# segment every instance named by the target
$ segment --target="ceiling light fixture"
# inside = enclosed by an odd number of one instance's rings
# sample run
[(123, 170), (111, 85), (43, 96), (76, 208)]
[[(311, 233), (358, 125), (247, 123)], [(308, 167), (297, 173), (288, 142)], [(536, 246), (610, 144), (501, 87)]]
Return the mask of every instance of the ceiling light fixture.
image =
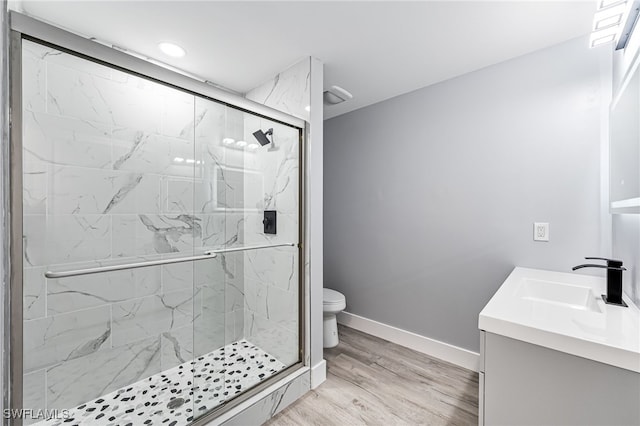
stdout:
[(610, 26), (614, 25), (618, 26), (621, 21), (622, 17), (622, 13), (617, 15), (612, 16), (604, 18), (603, 18), (594, 22), (595, 27), (594, 30), (598, 30), (606, 28)]
[(226, 145), (230, 145), (234, 143), (236, 141), (232, 138), (225, 138), (221, 141)]
[(591, 47), (595, 47), (599, 46), (603, 44), (609, 43), (615, 40), (617, 29), (613, 30), (615, 31), (610, 31), (606, 30), (598, 32), (592, 34), (591, 41)]
[(627, 2), (625, 1), (627, 0), (600, 0), (598, 3), (598, 10), (623, 3)]
[(627, 8), (627, 9), (620, 25), (621, 30), (617, 39), (616, 50), (624, 49), (631, 37), (631, 35), (637, 25), (638, 19), (640, 15), (640, 0), (632, 0)]
[(158, 44), (159, 49), (164, 53), (169, 56), (177, 58), (185, 56), (186, 52), (183, 48), (173, 43), (169, 42), (162, 42)]
[(238, 141), (237, 143), (236, 141), (236, 146), (241, 147), (241, 148), (246, 146), (248, 144), (244, 141)]
[(620, 4), (597, 11), (594, 15), (593, 27), (593, 31), (600, 30), (611, 26), (620, 24), (625, 11), (625, 3), (620, 3)]
[(598, 9), (594, 15), (592, 30), (589, 42), (591, 48), (612, 42), (616, 43), (615, 49), (618, 50), (624, 48), (634, 28), (640, 12), (640, 0), (600, 0), (598, 3)]

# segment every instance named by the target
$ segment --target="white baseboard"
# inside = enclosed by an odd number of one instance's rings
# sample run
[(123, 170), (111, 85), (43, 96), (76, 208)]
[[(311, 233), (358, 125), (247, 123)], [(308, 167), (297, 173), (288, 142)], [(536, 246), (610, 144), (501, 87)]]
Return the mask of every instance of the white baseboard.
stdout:
[(473, 371), (479, 371), (479, 354), (459, 347), (442, 342), (385, 324), (353, 314), (347, 312), (343, 312), (337, 315), (339, 323), (352, 328), (428, 355), (451, 363)]
[(323, 358), (323, 360), (311, 368), (311, 389), (315, 389), (320, 385), (326, 380), (326, 362)]

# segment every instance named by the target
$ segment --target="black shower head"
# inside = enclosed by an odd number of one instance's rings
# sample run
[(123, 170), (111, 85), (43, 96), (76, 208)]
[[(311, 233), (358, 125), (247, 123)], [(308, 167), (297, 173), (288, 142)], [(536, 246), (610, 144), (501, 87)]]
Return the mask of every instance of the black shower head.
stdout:
[(273, 128), (271, 128), (266, 132), (261, 131), (263, 130), (258, 130), (252, 134), (254, 135), (254, 136), (262, 146), (266, 145), (272, 142), (267, 137), (268, 135), (273, 137)]

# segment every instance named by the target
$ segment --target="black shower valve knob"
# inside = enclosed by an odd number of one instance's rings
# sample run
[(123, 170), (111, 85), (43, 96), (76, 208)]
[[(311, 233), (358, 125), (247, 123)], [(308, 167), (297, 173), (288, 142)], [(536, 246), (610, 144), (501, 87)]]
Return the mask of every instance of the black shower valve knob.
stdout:
[(274, 210), (264, 210), (264, 217), (262, 223), (263, 223), (264, 231), (263, 229), (264, 234), (276, 234), (277, 230), (277, 212)]

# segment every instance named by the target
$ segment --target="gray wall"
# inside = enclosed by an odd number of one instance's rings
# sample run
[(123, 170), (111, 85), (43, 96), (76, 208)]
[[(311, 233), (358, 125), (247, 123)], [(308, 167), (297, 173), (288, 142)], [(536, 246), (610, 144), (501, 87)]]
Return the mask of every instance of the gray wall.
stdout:
[[(367, 107), (325, 122), (324, 180), (325, 208), (325, 286), (345, 293), (347, 302), (346, 311), (474, 351), (479, 351), (478, 314), (515, 265), (567, 272), (585, 256), (600, 254), (600, 170), (601, 68), (607, 69), (605, 49), (588, 49), (586, 39), (577, 39)], [(550, 222), (550, 243), (532, 241), (533, 221)]]

